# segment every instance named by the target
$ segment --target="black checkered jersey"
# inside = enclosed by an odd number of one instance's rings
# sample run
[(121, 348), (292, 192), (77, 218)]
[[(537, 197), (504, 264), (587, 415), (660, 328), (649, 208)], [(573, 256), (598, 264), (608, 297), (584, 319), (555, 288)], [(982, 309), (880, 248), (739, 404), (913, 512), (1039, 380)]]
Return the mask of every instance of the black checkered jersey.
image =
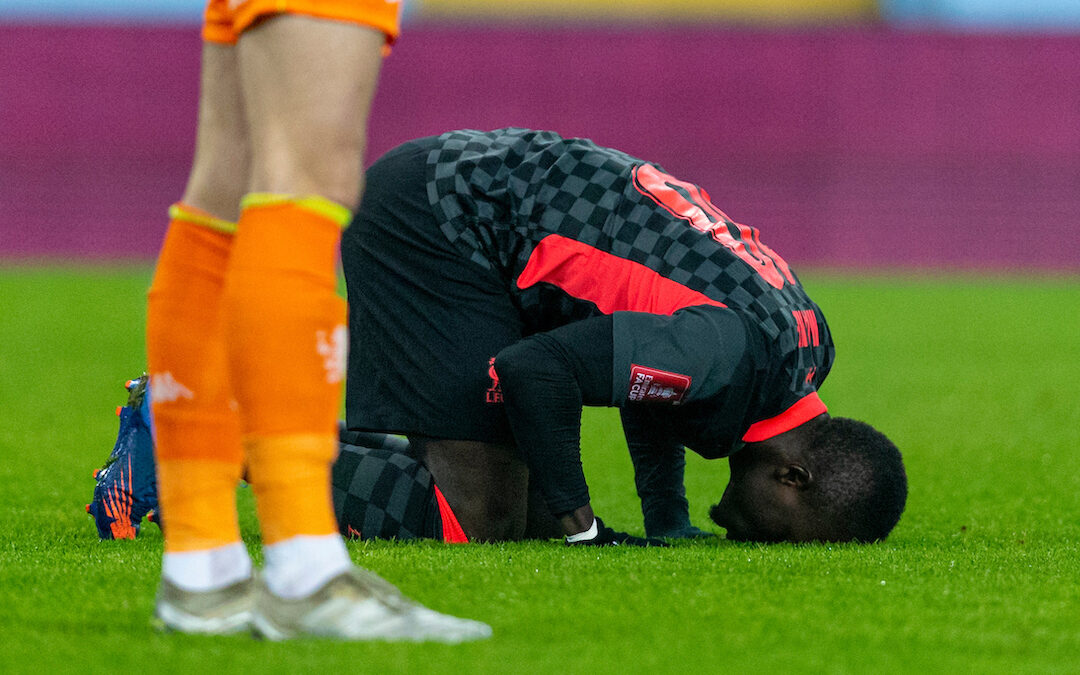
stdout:
[(511, 128), (492, 131), (459, 130), (443, 134), (427, 159), (428, 197), (442, 232), (472, 261), (505, 277), (529, 334), (591, 316), (626, 311), (669, 315), (687, 306), (706, 305), (730, 308), (759, 332), (771, 374), (766, 378), (787, 391), (771, 407), (785, 408), (817, 390), (832, 364), (834, 349), (825, 319), (785, 261), (762, 242), (756, 229), (734, 222), (712, 204), (706, 190), (667, 174), (661, 167), (584, 139), (564, 138), (553, 132)]

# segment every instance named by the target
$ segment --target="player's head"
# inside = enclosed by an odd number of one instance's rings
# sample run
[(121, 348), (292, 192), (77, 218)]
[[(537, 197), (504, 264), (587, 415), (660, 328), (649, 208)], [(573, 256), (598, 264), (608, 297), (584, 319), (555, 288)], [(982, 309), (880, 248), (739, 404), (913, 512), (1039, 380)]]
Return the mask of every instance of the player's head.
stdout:
[(907, 482), (900, 452), (886, 436), (867, 424), (855, 420), (823, 416), (801, 428), (765, 442), (749, 444), (730, 458), (731, 478), (722, 498), (710, 511), (711, 518), (726, 530), (729, 539), (755, 541), (853, 541), (868, 542), (883, 539), (898, 522), (906, 501)]

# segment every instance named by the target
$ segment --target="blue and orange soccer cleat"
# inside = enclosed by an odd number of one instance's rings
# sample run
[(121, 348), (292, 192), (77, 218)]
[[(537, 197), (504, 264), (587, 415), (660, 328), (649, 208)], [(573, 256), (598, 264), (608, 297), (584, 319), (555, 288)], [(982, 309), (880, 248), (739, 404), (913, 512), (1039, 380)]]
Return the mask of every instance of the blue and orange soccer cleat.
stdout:
[(85, 508), (94, 518), (100, 539), (133, 539), (138, 535), (143, 517), (149, 515), (151, 522), (160, 523), (155, 514), (157, 503), (156, 471), (150, 421), (146, 374), (125, 383), (129, 394), (127, 404), (116, 409), (120, 420), (119, 434), (110, 456), (102, 468), (94, 472), (96, 483), (92, 502)]

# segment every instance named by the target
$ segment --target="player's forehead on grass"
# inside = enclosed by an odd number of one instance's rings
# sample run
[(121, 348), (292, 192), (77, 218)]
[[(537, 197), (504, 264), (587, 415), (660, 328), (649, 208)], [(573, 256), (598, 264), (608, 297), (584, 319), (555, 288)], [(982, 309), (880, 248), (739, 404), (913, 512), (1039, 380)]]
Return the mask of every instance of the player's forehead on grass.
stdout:
[(904, 508), (907, 495), (907, 479), (899, 450), (885, 435), (863, 422), (823, 414), (810, 422), (766, 441), (748, 444), (730, 457), (731, 478), (721, 500), (710, 509), (710, 518), (726, 530), (728, 539), (765, 542), (846, 541), (871, 542), (885, 538), (897, 523)]

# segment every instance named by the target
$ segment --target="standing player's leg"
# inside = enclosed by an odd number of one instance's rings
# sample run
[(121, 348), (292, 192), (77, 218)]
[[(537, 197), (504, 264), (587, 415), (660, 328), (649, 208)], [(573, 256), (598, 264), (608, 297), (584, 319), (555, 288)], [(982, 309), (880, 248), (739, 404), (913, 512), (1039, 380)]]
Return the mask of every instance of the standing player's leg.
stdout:
[(240, 197), (247, 177), (247, 145), (235, 50), (230, 45), (208, 41), (203, 46), (199, 118), (195, 158), (183, 201), (170, 209), (171, 221), (148, 298), (147, 343), (156, 444), (159, 496), (162, 513), (168, 513), (162, 576), (155, 614), (165, 627), (190, 632), (230, 632), (247, 628), (252, 604), (251, 563), (239, 534), (234, 493), (241, 474), (243, 458), (239, 426), (225, 367), (224, 338), (219, 311)]
[(334, 519), (330, 488), (330, 467), (337, 449), (337, 419), (348, 338), (344, 303), (336, 294), (335, 267), (340, 233), (359, 200), (367, 121), (386, 35), (359, 23), (282, 14), (263, 19), (240, 35), (237, 48), (252, 154), (252, 176), (241, 214), (225, 292), (224, 309), (229, 372), (240, 409), (245, 452), (264, 542), (265, 566), (255, 619), (257, 629), (270, 638), (283, 638), (302, 632), (354, 639), (376, 638), (461, 640), (485, 636), (491, 631), (484, 625), (443, 616), (403, 601), (392, 587), (354, 570)]
[(305, 595), (351, 567), (349, 557), (337, 533), (329, 498), (329, 468), (336, 451), (336, 419), (345, 353), (345, 307), (336, 293), (335, 263), (340, 233), (358, 196), (366, 120), (380, 64), (384, 35), (355, 24), (285, 14), (268, 17), (241, 35), (237, 47), (252, 148), (252, 176), (243, 205), (226, 291), (225, 308), (229, 369), (241, 411), (245, 451), (266, 550), (265, 582), (280, 596)]

